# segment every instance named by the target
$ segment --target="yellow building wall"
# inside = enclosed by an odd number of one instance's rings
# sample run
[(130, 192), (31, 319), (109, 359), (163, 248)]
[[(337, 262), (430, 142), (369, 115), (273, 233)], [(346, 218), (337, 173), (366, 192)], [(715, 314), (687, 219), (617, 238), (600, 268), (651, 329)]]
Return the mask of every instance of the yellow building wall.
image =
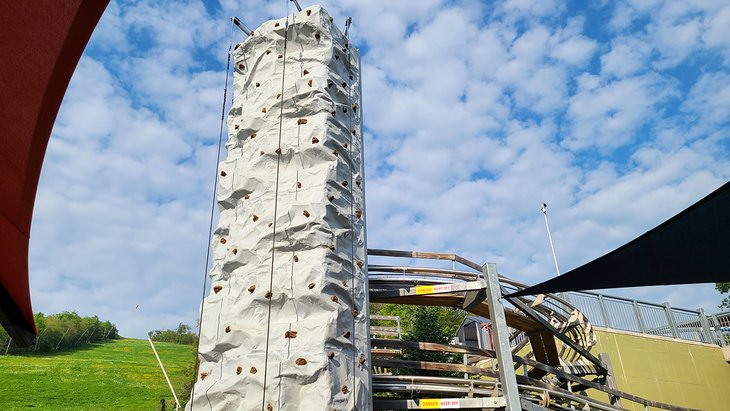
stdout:
[[(721, 347), (705, 344), (608, 329), (596, 328), (598, 344), (590, 350), (593, 354), (608, 353), (613, 369), (618, 389), (647, 399), (695, 409), (718, 411), (730, 410), (730, 364), (726, 363)], [(622, 399), (622, 406), (631, 410), (642, 411), (644, 407)], [(607, 402), (605, 394), (589, 390), (591, 396)]]

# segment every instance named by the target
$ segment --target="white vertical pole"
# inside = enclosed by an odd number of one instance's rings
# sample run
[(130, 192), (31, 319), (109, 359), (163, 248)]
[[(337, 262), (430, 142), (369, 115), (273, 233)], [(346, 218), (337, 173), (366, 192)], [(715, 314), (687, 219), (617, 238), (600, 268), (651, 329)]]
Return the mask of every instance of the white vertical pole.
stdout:
[(547, 204), (543, 202), (541, 209), (542, 213), (543, 213), (546, 226), (550, 245), (553, 258), (556, 270), (556, 275), (560, 276), (560, 270), (559, 268), (555, 250), (548, 221), (547, 212)]

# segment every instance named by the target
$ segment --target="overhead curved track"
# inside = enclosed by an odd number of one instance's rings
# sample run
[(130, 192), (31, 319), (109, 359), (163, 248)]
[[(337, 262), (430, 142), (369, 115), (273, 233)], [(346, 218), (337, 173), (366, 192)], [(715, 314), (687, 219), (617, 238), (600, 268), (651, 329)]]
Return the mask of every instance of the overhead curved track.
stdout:
[(2, 35), (0, 46), (3, 63), (0, 67), (0, 135), (2, 147), (0, 151), (0, 322), (19, 347), (33, 343), (36, 333), (31, 304), (28, 276), (28, 248), (33, 207), (42, 164), (50, 134), (60, 105), (74, 70), (91, 35), (109, 0), (35, 0), (4, 2), (0, 16)]

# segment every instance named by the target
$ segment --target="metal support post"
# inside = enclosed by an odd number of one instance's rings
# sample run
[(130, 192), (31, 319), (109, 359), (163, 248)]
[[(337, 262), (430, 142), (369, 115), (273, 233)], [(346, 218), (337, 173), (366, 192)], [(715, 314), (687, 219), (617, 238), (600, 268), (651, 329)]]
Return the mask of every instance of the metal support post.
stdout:
[(702, 338), (706, 340), (704, 342), (711, 344), (715, 343), (706, 314), (705, 315), (704, 309), (700, 308), (699, 313), (701, 325), (703, 329)]
[(605, 304), (604, 300), (603, 295), (599, 294), (598, 297), (599, 306), (601, 313), (602, 316), (604, 320), (604, 326), (611, 328), (611, 324), (610, 321)]
[(670, 304), (666, 302), (662, 304), (668, 321), (669, 327), (673, 337), (675, 338), (679, 338), (679, 335), (676, 323), (675, 322)]
[[(610, 389), (619, 390), (617, 385), (614, 376), (614, 372), (610, 360), (608, 353), (600, 353), (599, 358), (606, 366), (608, 372), (606, 376), (606, 384)], [(609, 394), (609, 400), (610, 404), (615, 406), (622, 407), (621, 401), (620, 397)]]
[(495, 339), (495, 349), (499, 367), (499, 374), (503, 395), (506, 401), (506, 411), (521, 411), (521, 407), (519, 394), (509, 341), (509, 333), (504, 312), (504, 308), (501, 302), (501, 288), (498, 279), (496, 264), (492, 263), (487, 263), (482, 266), (482, 271), (486, 280), (487, 298), (490, 313), (490, 317), (493, 327)]
[(641, 332), (642, 333), (646, 333), (646, 328), (639, 308), (638, 303), (636, 300), (632, 300), (632, 304), (637, 320), (638, 325)]

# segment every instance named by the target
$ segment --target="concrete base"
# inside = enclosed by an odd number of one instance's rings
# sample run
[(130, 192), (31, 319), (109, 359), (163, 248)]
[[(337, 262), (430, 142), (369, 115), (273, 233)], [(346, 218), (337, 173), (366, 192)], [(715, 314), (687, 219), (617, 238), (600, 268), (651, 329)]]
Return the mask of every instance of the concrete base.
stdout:
[(730, 346), (727, 346), (722, 348), (722, 351), (726, 362), (730, 363)]

